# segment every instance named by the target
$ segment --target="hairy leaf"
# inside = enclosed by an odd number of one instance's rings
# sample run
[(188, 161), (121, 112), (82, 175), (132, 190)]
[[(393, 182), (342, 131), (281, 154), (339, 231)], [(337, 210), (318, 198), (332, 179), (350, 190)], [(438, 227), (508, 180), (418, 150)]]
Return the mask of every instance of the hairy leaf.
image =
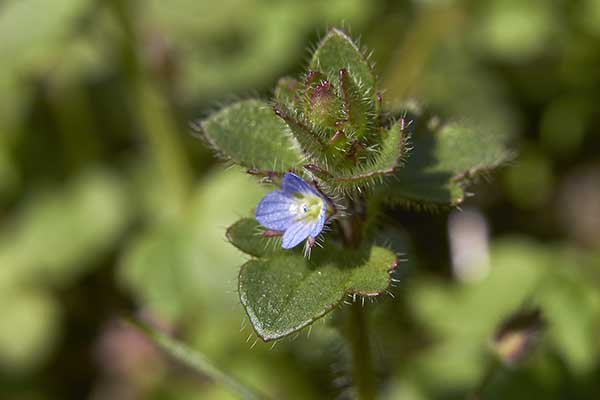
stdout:
[(376, 151), (376, 155), (369, 159), (365, 160), (354, 168), (343, 173), (335, 176), (325, 182), (333, 191), (350, 192), (363, 189), (382, 181), (382, 177), (393, 173), (401, 166), (406, 149), (406, 137), (404, 129), (403, 122), (399, 121), (386, 131), (382, 131), (383, 138), (381, 144)]
[(327, 165), (328, 161), (332, 156), (326, 151), (328, 150), (324, 133), (318, 130), (315, 126), (304, 120), (302, 116), (290, 110), (285, 108), (280, 105), (275, 105), (275, 113), (287, 126), (309, 160), (320, 164)]
[(272, 108), (269, 104), (259, 100), (245, 100), (233, 104), (216, 113), (201, 123), (202, 132), (205, 138), (214, 149), (230, 160), (245, 167), (265, 171), (285, 172), (291, 168), (301, 166), (303, 159), (303, 154), (285, 122), (274, 113)]
[(398, 169), (394, 176), (386, 180), (386, 184), (380, 189), (388, 202), (428, 207), (455, 205), (462, 202), (465, 195), (464, 188), (470, 180), (503, 164), (511, 158), (511, 154), (504, 146), (505, 136), (492, 133), (457, 123), (452, 123), (433, 128), (425, 126), (418, 128), (410, 140), (412, 149), (404, 166)]
[(241, 300), (256, 332), (263, 340), (268, 341), (284, 337), (310, 324), (333, 309), (349, 294), (356, 294), (364, 296), (375, 296), (386, 290), (390, 283), (390, 271), (396, 267), (396, 256), (389, 250), (379, 247), (373, 247), (367, 252), (336, 251), (330, 248), (316, 253), (312, 260), (290, 252), (277, 252), (268, 258), (252, 259), (242, 266), (239, 279), (239, 291)]
[(348, 136), (358, 138), (362, 138), (368, 134), (375, 125), (377, 118), (375, 111), (375, 106), (376, 100), (373, 96), (371, 91), (367, 92), (363, 92), (348, 73), (346, 69), (339, 70), (340, 88), (340, 95), (343, 101), (343, 110), (344, 120), (343, 129)]
[(373, 92), (375, 87), (375, 78), (371, 67), (366, 57), (348, 35), (338, 29), (331, 29), (321, 41), (313, 55), (310, 65), (310, 69), (321, 71), (328, 75), (329, 79), (337, 84), (339, 81), (339, 71), (343, 69), (347, 70), (358, 85), (367, 91)]
[(280, 243), (274, 238), (265, 237), (264, 233), (265, 229), (253, 218), (243, 218), (228, 228), (226, 235), (228, 240), (236, 247), (240, 250), (252, 256), (257, 257), (266, 256), (273, 253), (280, 247)]

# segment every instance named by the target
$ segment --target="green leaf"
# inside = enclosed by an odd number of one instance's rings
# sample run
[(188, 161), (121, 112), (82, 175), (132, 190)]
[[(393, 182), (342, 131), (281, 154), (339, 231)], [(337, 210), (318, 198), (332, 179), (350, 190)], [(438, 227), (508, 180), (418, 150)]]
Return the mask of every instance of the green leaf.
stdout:
[(504, 144), (506, 137), (492, 132), (478, 129), (457, 123), (452, 123), (432, 128), (423, 122), (423, 126), (417, 129), (410, 141), (412, 149), (404, 166), (400, 168), (381, 190), (386, 200), (392, 203), (429, 207), (455, 205), (461, 203), (465, 196), (464, 188), (472, 180), (478, 176), (486, 173), (508, 161), (511, 157)]
[[(97, 261), (112, 251), (122, 237), (132, 218), (132, 211), (125, 182), (111, 171), (102, 169), (91, 169), (82, 173), (63, 186), (50, 191), (38, 191), (22, 201), (18, 210), (15, 210), (10, 223), (3, 224), (0, 228), (0, 275), (22, 282), (38, 282), (40, 276), (44, 276), (43, 283), (63, 287), (68, 285), (97, 265)], [(93, 223), (89, 223), (91, 215), (100, 217)]]
[[(8, 367), (7, 372), (16, 376), (32, 371), (48, 362), (49, 356), (53, 354), (53, 347), (59, 337), (61, 310), (59, 301), (45, 290), (22, 288), (15, 288), (9, 289), (3, 288), (0, 292), (0, 311), (2, 315), (2, 324), (0, 324), (0, 363)], [(9, 266), (2, 263), (3, 267)]]
[(325, 133), (317, 129), (317, 127), (304, 120), (303, 116), (293, 111), (280, 106), (281, 105), (275, 105), (275, 112), (278, 117), (287, 124), (288, 129), (292, 132), (293, 136), (300, 145), (304, 153), (308, 156), (311, 161), (319, 163), (324, 163), (328, 158), (327, 147), (325, 139), (326, 137)]
[(367, 59), (350, 37), (340, 30), (335, 28), (330, 30), (326, 36), (322, 39), (313, 55), (310, 65), (310, 69), (321, 71), (327, 74), (329, 78), (332, 82), (339, 83), (339, 70), (346, 69), (357, 84), (365, 91), (374, 92), (375, 84), (375, 77), (371, 67)]
[(363, 92), (348, 73), (346, 69), (342, 69), (339, 73), (340, 94), (343, 101), (343, 111), (345, 124), (342, 126), (347, 136), (361, 139), (369, 133), (375, 125), (378, 117), (375, 112), (375, 105), (376, 99), (373, 97), (372, 92)]
[[(77, 19), (82, 17), (88, 8), (92, 6), (92, 2), (88, 0), (55, 0), (51, 7), (45, 0), (21, 0), (15, 1), (3, 2), (0, 14), (0, 36), (6, 39), (0, 43), (0, 51), (5, 57), (2, 72), (13, 70), (14, 71), (29, 72), (39, 69), (44, 70), (48, 68), (48, 62), (59, 61), (61, 52), (67, 47), (69, 34), (74, 33)], [(28, 29), (21, 29), (26, 25)]]
[(361, 190), (382, 181), (383, 176), (392, 174), (401, 164), (406, 151), (406, 136), (401, 122), (397, 122), (386, 131), (380, 130), (383, 137), (381, 144), (376, 155), (372, 158), (361, 163), (357, 167), (336, 176), (326, 181), (329, 187), (334, 191), (347, 192), (351, 192), (357, 190)]
[(189, 348), (183, 344), (144, 323), (131, 319), (126, 320), (155, 345), (171, 357), (192, 370), (209, 377), (218, 384), (222, 385), (232, 393), (243, 399), (266, 399), (267, 397), (239, 381), (213, 364), (209, 359), (202, 354)]
[[(197, 309), (199, 303), (217, 313), (230, 309), (239, 301), (231, 293), (234, 289), (239, 267), (247, 258), (224, 240), (225, 227), (239, 219), (239, 215), (254, 207), (264, 194), (264, 187), (257, 185), (255, 179), (238, 168), (232, 168), (227, 170), (216, 170), (201, 179), (191, 193), (189, 205), (181, 216), (176, 219), (166, 219), (149, 227), (131, 239), (122, 253), (118, 277), (119, 283), (131, 293), (137, 301), (165, 320), (176, 321)], [(163, 198), (160, 182), (151, 181), (145, 185), (156, 184), (151, 195)], [(152, 215), (163, 203), (152, 205), (148, 211)]]
[(271, 171), (282, 172), (301, 166), (303, 159), (303, 155), (285, 122), (275, 114), (272, 108), (268, 103), (258, 100), (245, 100), (233, 104), (216, 113), (201, 123), (203, 135), (212, 147), (226, 158), (245, 167), (262, 171)]
[(394, 269), (397, 263), (396, 256), (389, 250), (379, 247), (372, 247), (369, 252), (360, 252), (344, 250), (324, 249), (319, 252), (314, 252), (312, 260), (290, 252), (278, 252), (268, 258), (254, 259), (243, 265), (239, 277), (239, 292), (242, 303), (258, 336), (267, 341), (281, 338), (299, 330), (326, 314), (339, 304), (347, 294), (355, 294), (365, 296), (375, 296), (386, 290), (390, 283), (390, 271)]
[(273, 253), (280, 247), (280, 243), (276, 239), (263, 236), (262, 233), (264, 230), (256, 220), (251, 218), (243, 218), (228, 228), (226, 235), (228, 240), (236, 247), (240, 250), (254, 257), (262, 257)]

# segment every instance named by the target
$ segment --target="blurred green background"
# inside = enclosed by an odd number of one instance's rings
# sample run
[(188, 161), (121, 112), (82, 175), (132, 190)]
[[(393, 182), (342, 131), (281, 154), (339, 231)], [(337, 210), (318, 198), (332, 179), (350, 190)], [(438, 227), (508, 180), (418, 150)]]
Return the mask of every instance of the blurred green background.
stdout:
[[(509, 134), (518, 157), (508, 166), (471, 188), (476, 194), (458, 209), (422, 214), (406, 210), (390, 210), (396, 228), (408, 235), (403, 277), (391, 296), (367, 305), (384, 399), (460, 399), (479, 389), (485, 399), (591, 399), (600, 396), (600, 21), (600, 0), (519, 1), (265, 0), (3, 0), (0, 5), (0, 396), (4, 399), (231, 399), (224, 389), (170, 362), (118, 318), (131, 309), (213, 359), (218, 365), (278, 399), (332, 399), (344, 395), (349, 383), (347, 357), (337, 332), (321, 322), (294, 338), (282, 340), (274, 347), (256, 341), (236, 295), (236, 271), (245, 258), (224, 240), (224, 228), (251, 210), (264, 191), (251, 177), (218, 163), (192, 132), (189, 123), (238, 98), (269, 95), (279, 76), (300, 74), (305, 65), (309, 49), (330, 26), (343, 26), (371, 50), (389, 107), (410, 96), (456, 117), (476, 120), (483, 128)], [(498, 368), (490, 379), (485, 379), (493, 358), (492, 336), (502, 321), (524, 305), (540, 306), (547, 325), (534, 349), (520, 362)]]

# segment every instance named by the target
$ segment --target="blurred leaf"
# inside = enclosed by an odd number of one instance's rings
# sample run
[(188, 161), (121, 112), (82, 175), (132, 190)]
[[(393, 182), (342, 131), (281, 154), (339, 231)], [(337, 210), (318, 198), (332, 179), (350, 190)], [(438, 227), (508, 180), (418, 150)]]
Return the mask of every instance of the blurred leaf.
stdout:
[(418, 356), (413, 365), (429, 386), (438, 385), (447, 389), (468, 385), (472, 387), (482, 371), (480, 360), (484, 354), (498, 324), (506, 317), (528, 300), (544, 275), (549, 258), (542, 247), (519, 239), (498, 244), (492, 249), (490, 274), (482, 281), (466, 285), (443, 286), (440, 282), (426, 282), (411, 289), (413, 295), (409, 300), (420, 320), (429, 328), (434, 339), (432, 345)]
[(359, 254), (349, 251), (337, 252), (331, 249), (323, 249), (329, 253), (324, 256), (314, 249), (311, 261), (301, 255), (282, 251), (267, 258), (253, 259), (242, 266), (239, 279), (240, 298), (258, 335), (266, 341), (282, 338), (310, 324), (333, 309), (349, 294), (356, 294), (362, 296), (375, 296), (386, 290), (390, 283), (390, 272), (396, 265), (396, 256), (386, 248), (372, 247), (369, 254)]
[(303, 157), (290, 132), (288, 127), (282, 119), (276, 116), (272, 108), (267, 103), (257, 100), (244, 100), (223, 109), (202, 122), (202, 132), (211, 146), (226, 158), (245, 167), (262, 171), (271, 171), (284, 172), (291, 168), (297, 167), (302, 163)]
[(478, 41), (483, 50), (499, 58), (511, 61), (521, 61), (525, 58), (537, 55), (545, 46), (558, 26), (555, 19), (553, 7), (549, 7), (547, 3), (542, 0), (536, 0), (525, 2), (517, 0), (488, 1), (483, 8), (483, 12), (479, 20), (478, 28), (472, 37)]
[(0, 205), (6, 195), (12, 192), (19, 183), (19, 174), (14, 163), (7, 150), (6, 145), (0, 142)]
[(229, 310), (237, 301), (235, 294), (235, 281), (239, 265), (245, 258), (225, 240), (226, 227), (235, 221), (240, 214), (246, 214), (250, 208), (254, 207), (264, 193), (264, 189), (257, 185), (254, 178), (235, 168), (227, 171), (220, 170), (205, 177), (195, 188), (189, 207), (178, 220), (161, 221), (150, 226), (137, 237), (126, 247), (121, 260), (120, 278), (123, 285), (133, 292), (138, 301), (162, 316), (174, 319), (210, 305), (213, 310)]
[(0, 37), (5, 38), (0, 44), (0, 53), (6, 57), (4, 67), (12, 67), (21, 71), (31, 72), (35, 68), (47, 66), (46, 62), (50, 59), (60, 59), (60, 51), (67, 42), (67, 35), (76, 26), (75, 22), (92, 3), (88, 0), (54, 0), (51, 5), (45, 0), (10, 0), (3, 3), (0, 7)]
[[(544, 148), (549, 150), (554, 153), (556, 157), (566, 158), (571, 157), (579, 150), (584, 140), (591, 114), (591, 110), (588, 103), (577, 97), (571, 96), (570, 97), (564, 96), (550, 103), (546, 108), (541, 118), (539, 130), (540, 132), (540, 141)], [(566, 134), (565, 127), (568, 127), (568, 134)]]
[(266, 397), (253, 389), (241, 383), (234, 378), (217, 367), (203, 355), (198, 352), (191, 349), (146, 324), (133, 320), (128, 321), (157, 346), (173, 358), (189, 368), (201, 374), (209, 377), (217, 383), (225, 387), (242, 398), (251, 400), (256, 399), (265, 399)]
[(130, 289), (138, 300), (147, 307), (162, 317), (172, 317), (183, 313), (187, 305), (191, 303), (190, 297), (194, 298), (194, 294), (197, 293), (196, 280), (191, 278), (193, 265), (193, 260), (191, 251), (193, 244), (189, 230), (184, 226), (176, 225), (170, 226), (166, 225), (152, 230), (133, 240), (127, 248), (122, 260), (121, 274), (126, 286)]
[(22, 80), (31, 78), (34, 74), (48, 71), (55, 62), (60, 62), (64, 56), (63, 52), (68, 42), (68, 36), (76, 25), (74, 23), (91, 4), (90, 0), (57, 0), (50, 3), (46, 0), (8, 0), (0, 3), (0, 38), (0, 53), (3, 59), (0, 75), (0, 127), (9, 127), (18, 122), (18, 114), (22, 109), (30, 89), (22, 84)]
[(554, 183), (554, 178), (550, 160), (535, 148), (528, 149), (524, 147), (521, 155), (512, 167), (504, 171), (504, 180), (508, 196), (509, 196), (515, 206), (526, 209), (534, 209), (543, 205), (548, 202), (551, 194)]
[(0, 229), (0, 263), (4, 268), (0, 268), (0, 285), (4, 282), (4, 277), (12, 282), (18, 281), (25, 282), (39, 281), (59, 285), (67, 284), (92, 265), (92, 261), (112, 247), (128, 225), (131, 215), (127, 203), (126, 188), (121, 180), (108, 171), (97, 170), (84, 173), (64, 188), (32, 197), (22, 204), (19, 212)]
[(548, 335), (550, 339), (563, 355), (570, 368), (578, 375), (587, 373), (595, 368), (595, 364), (600, 354), (600, 349), (597, 345), (597, 339), (600, 332), (600, 294), (596, 281), (590, 280), (587, 275), (594, 266), (588, 262), (580, 263), (583, 259), (576, 249), (555, 247), (550, 249), (552, 253), (551, 263), (548, 264), (549, 275), (546, 279), (536, 298), (543, 308), (545, 317), (548, 321)]
[(195, 98), (210, 99), (228, 92), (272, 86), (274, 77), (302, 60), (306, 37), (322, 27), (344, 21), (358, 29), (378, 10), (383, 2), (376, 0), (333, 0), (326, 2), (311, 0), (300, 2), (289, 0), (274, 2), (267, 0), (242, 1), (238, 0), (224, 0), (218, 3), (207, 0), (174, 0), (167, 4), (160, 0), (151, 0), (140, 11), (141, 17), (153, 30), (153, 42), (164, 41), (175, 50), (178, 69), (178, 88), (182, 96), (187, 100)]
[(456, 205), (463, 201), (465, 195), (464, 188), (469, 181), (496, 168), (511, 158), (503, 143), (505, 137), (484, 130), (480, 130), (457, 123), (449, 123), (438, 128), (428, 126), (426, 121), (418, 121), (419, 125), (409, 141), (412, 148), (403, 167), (399, 168), (392, 179), (387, 179), (388, 183), (381, 191), (387, 201), (393, 203), (428, 207), (435, 206)]
[(413, 296), (409, 300), (420, 320), (429, 328), (434, 340), (432, 345), (419, 355), (413, 362), (415, 370), (429, 387), (436, 385), (447, 388), (468, 385), (472, 386), (481, 373), (480, 363), (495, 329), (503, 319), (526, 305), (538, 305), (548, 323), (545, 335), (575, 374), (587, 373), (592, 369), (600, 351), (592, 344), (597, 337), (600, 320), (600, 296), (594, 283), (587, 281), (582, 274), (583, 269), (574, 262), (577, 258), (576, 253), (551, 246), (538, 244), (524, 238), (513, 238), (499, 241), (491, 249), (491, 272), (484, 280), (469, 284), (447, 286), (432, 282), (424, 282), (417, 287), (412, 288)]
[(577, 13), (583, 27), (596, 36), (600, 36), (600, 2), (596, 0), (584, 0), (577, 8)]
[(2, 318), (0, 325), (0, 365), (3, 371), (6, 371), (13, 375), (18, 375), (41, 364), (49, 354), (59, 330), (59, 310), (58, 305), (49, 295), (42, 291), (24, 290), (9, 290), (3, 289), (0, 293), (0, 311)]

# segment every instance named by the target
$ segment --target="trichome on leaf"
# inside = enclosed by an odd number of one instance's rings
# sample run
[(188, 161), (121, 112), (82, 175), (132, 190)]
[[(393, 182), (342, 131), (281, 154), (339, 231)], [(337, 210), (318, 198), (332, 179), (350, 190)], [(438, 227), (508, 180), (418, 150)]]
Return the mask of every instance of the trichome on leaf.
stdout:
[[(224, 108), (200, 123), (201, 133), (209, 145), (222, 157), (246, 168), (248, 172), (282, 188), (267, 194), (256, 210), (256, 220), (243, 219), (228, 229), (228, 238), (233, 244), (252, 257), (241, 269), (239, 280), (240, 298), (258, 335), (265, 340), (280, 338), (311, 323), (331, 310), (349, 293), (372, 297), (383, 292), (389, 287), (391, 271), (397, 266), (395, 253), (380, 246), (373, 225), (378, 220), (372, 217), (383, 204), (430, 208), (453, 206), (463, 201), (465, 185), (479, 174), (498, 166), (509, 158), (502, 137), (454, 122), (441, 123), (439, 118), (411, 108), (398, 113), (384, 111), (381, 92), (371, 63), (351, 38), (339, 29), (331, 29), (319, 43), (305, 73), (297, 79), (288, 77), (278, 80), (272, 101), (252, 99), (237, 102)], [(309, 248), (324, 241), (323, 249), (316, 247), (310, 260), (294, 247), (306, 238)], [(326, 217), (330, 229), (323, 229)]]

